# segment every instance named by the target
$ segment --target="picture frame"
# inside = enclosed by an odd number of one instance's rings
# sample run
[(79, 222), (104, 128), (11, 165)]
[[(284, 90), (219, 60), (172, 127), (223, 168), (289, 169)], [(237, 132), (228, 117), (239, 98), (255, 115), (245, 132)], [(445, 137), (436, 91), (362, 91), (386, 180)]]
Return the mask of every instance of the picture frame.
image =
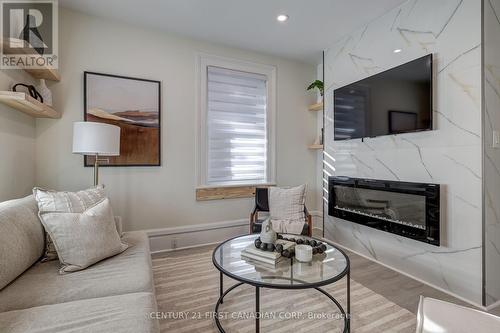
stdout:
[[(111, 124), (121, 127), (120, 142), (120, 156), (112, 157), (103, 157), (109, 162), (100, 164), (101, 167), (136, 167), (161, 166), (161, 82), (154, 80), (117, 75), (85, 71), (84, 76), (84, 120)], [(93, 167), (95, 156), (84, 156), (84, 167)]]

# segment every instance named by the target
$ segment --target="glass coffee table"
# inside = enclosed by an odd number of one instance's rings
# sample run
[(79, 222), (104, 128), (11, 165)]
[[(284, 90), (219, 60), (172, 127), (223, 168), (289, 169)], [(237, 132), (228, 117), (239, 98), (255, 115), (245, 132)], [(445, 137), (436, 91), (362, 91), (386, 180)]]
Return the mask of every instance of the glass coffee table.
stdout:
[[(219, 308), (227, 294), (236, 288), (244, 284), (255, 286), (255, 313), (260, 314), (260, 288), (285, 289), (315, 289), (323, 294), (331, 300), (339, 310), (344, 320), (344, 332), (350, 332), (350, 265), (348, 257), (342, 250), (326, 241), (304, 236), (292, 235), (283, 235), (284, 238), (299, 238), (319, 241), (326, 245), (327, 249), (323, 254), (313, 256), (313, 260), (308, 263), (302, 263), (293, 258), (285, 258), (273, 266), (241, 258), (241, 251), (258, 238), (260, 234), (252, 234), (230, 239), (217, 246), (212, 255), (213, 264), (220, 272), (220, 296), (215, 306), (215, 322), (220, 332), (225, 332), (219, 320)], [(320, 287), (333, 283), (343, 278), (346, 277), (346, 311), (334, 297)], [(223, 291), (223, 279), (224, 275), (240, 282)], [(255, 332), (260, 332), (259, 315), (255, 315)]]

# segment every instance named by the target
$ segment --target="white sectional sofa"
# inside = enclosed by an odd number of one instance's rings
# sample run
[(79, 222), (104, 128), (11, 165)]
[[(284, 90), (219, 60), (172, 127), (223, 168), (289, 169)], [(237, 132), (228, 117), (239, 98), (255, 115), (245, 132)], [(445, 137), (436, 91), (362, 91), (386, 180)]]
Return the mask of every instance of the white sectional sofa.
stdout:
[(120, 254), (102, 261), (82, 271), (59, 275), (59, 261), (40, 262), (44, 247), (44, 231), (38, 217), (37, 206), (33, 196), (0, 203), (0, 332), (7, 333), (50, 332), (85, 332), (100, 333), (120, 332), (140, 333), (159, 332), (158, 322), (150, 314), (156, 312), (156, 303), (148, 238), (143, 232), (131, 232), (123, 234), (123, 240), (131, 246)]

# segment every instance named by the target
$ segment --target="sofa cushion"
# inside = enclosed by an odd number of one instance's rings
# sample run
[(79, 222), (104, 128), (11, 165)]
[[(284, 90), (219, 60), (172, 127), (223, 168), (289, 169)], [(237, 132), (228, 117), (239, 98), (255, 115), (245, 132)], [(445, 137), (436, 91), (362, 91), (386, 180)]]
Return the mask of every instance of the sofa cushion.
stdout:
[(40, 218), (46, 230), (49, 234), (56, 248), (60, 261), (63, 265), (58, 272), (63, 273), (78, 271), (86, 268), (102, 260), (120, 253), (127, 249), (128, 245), (121, 242), (120, 237), (117, 231), (112, 210), (108, 198), (81, 213), (73, 213), (49, 212), (40, 214)]
[(56, 333), (77, 332), (108, 333), (112, 332), (129, 333), (154, 333), (159, 332), (158, 320), (151, 319), (156, 311), (156, 303), (153, 293), (134, 293), (129, 294), (67, 302), (59, 304), (42, 306), (0, 313), (0, 333)]
[(44, 232), (37, 215), (37, 205), (32, 195), (24, 198), (4, 202), (0, 203), (0, 290), (8, 284), (32, 265), (41, 257), (44, 247)]
[(138, 292), (153, 292), (152, 271), (148, 237), (142, 232), (130, 232), (124, 234), (123, 241), (129, 244), (129, 249), (115, 256), (102, 261), (84, 270), (63, 275), (58, 274), (59, 265), (58, 261), (39, 262), (14, 281), (0, 292), (0, 312), (84, 299)]

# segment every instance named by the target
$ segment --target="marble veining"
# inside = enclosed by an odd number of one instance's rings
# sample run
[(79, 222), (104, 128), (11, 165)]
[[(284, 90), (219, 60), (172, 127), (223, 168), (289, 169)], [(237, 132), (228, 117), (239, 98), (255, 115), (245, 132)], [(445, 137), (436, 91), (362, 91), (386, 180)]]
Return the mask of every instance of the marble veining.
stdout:
[(418, 145), (411, 141), (406, 138), (402, 138), (400, 139), (409, 143), (414, 146), (417, 150), (419, 155), (420, 161), (420, 162), (425, 170), (429, 176), (432, 181), (433, 178), (428, 168), (425, 163), (423, 158), (421, 149)]
[(465, 132), (478, 138), (480, 138), (480, 135), (474, 132), (463, 127), (455, 122), (450, 118), (445, 115), (441, 112), (437, 110), (434, 110), (434, 112), (441, 116), (443, 118), (448, 122), (457, 128)]
[[(482, 302), (482, 140), (481, 11), (481, 1), (469, 0), (410, 0), (346, 36), (325, 51), (325, 155), (332, 168), (325, 167), (324, 180), (330, 175), (436, 183), (443, 184), (442, 201), (442, 247), (437, 247), (325, 215), (325, 236), (351, 249), (478, 304)], [(435, 69), (434, 88), (434, 131), (342, 141), (333, 141), (333, 95), (335, 89), (420, 57), (433, 52)], [(500, 200), (499, 193), (490, 197), (493, 204)], [(491, 162), (500, 166), (500, 156)], [(400, 53), (393, 53), (394, 49), (402, 49)], [(327, 212), (327, 197), (324, 197), (325, 207)], [(500, 224), (496, 230), (500, 237)], [(490, 299), (495, 298), (492, 290)]]

